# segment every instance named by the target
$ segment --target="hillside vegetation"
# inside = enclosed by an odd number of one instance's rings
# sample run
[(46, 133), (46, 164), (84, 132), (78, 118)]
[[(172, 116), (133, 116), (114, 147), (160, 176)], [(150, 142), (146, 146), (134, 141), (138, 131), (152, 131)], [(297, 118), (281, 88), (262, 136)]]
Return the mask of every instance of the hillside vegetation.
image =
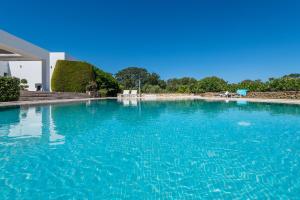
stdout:
[(207, 77), (198, 80), (192, 77), (174, 78), (166, 80), (162, 80), (157, 73), (150, 73), (144, 68), (133, 67), (129, 67), (120, 71), (116, 74), (116, 78), (122, 88), (127, 89), (137, 89), (139, 78), (140, 80), (143, 93), (195, 93), (214, 92), (229, 91), (234, 92), (238, 89), (247, 89), (250, 91), (260, 92), (275, 91), (300, 91), (300, 74), (294, 74), (286, 75), (282, 77), (278, 78), (271, 78), (267, 81), (255, 80), (245, 80), (238, 83), (229, 83), (225, 80), (221, 78), (215, 76)]

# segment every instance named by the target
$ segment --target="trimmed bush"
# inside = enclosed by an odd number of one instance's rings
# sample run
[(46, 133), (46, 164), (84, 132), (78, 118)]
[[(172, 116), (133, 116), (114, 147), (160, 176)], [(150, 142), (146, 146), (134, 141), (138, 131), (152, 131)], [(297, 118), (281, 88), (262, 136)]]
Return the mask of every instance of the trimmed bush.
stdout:
[(90, 82), (94, 80), (94, 76), (93, 67), (91, 64), (85, 62), (75, 61), (58, 60), (52, 76), (51, 85), (51, 87), (53, 91), (62, 92), (86, 92), (86, 87)]
[(20, 81), (18, 78), (10, 77), (0, 77), (0, 100), (1, 102), (8, 101), (15, 101), (19, 99), (20, 93)]

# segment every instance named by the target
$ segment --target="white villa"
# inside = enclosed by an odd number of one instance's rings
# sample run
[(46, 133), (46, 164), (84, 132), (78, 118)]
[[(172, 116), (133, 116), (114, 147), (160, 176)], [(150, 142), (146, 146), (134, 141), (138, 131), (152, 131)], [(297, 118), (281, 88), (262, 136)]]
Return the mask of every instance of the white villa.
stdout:
[(29, 91), (51, 91), (51, 79), (57, 60), (75, 60), (63, 52), (50, 52), (26, 41), (19, 38), (4, 31), (0, 29), (0, 76), (9, 76), (16, 77), (21, 79), (25, 79), (28, 81)]

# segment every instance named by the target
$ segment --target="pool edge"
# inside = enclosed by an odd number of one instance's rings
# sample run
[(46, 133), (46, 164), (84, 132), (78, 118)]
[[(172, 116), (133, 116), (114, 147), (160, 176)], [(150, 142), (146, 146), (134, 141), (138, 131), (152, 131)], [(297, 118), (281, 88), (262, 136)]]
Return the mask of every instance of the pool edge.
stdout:
[[(284, 99), (270, 99), (248, 98), (235, 98), (213, 97), (190, 96), (189, 96), (187, 95), (188, 96), (176, 97), (164, 97), (148, 98), (150, 99), (143, 97), (137, 99), (140, 99), (144, 101), (151, 101), (162, 100), (166, 101), (183, 100), (195, 100), (200, 99), (198, 100), (215, 101), (245, 101), (249, 102), (266, 103), (272, 103), (289, 104), (300, 105), (300, 100)], [(101, 98), (92, 98), (70, 99), (60, 99), (52, 100), (30, 101), (22, 101), (4, 102), (0, 102), (0, 107), (10, 107), (14, 106), (31, 105), (52, 104), (63, 103), (78, 102), (91, 101), (100, 100), (117, 99), (117, 97), (105, 97)]]

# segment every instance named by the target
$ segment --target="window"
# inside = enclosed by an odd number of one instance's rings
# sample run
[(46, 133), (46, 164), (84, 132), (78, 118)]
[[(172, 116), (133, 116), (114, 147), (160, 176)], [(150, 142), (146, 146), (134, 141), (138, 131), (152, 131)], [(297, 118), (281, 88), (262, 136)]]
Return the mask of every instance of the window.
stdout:
[(7, 77), (8, 75), (8, 73), (4, 72), (4, 77)]

